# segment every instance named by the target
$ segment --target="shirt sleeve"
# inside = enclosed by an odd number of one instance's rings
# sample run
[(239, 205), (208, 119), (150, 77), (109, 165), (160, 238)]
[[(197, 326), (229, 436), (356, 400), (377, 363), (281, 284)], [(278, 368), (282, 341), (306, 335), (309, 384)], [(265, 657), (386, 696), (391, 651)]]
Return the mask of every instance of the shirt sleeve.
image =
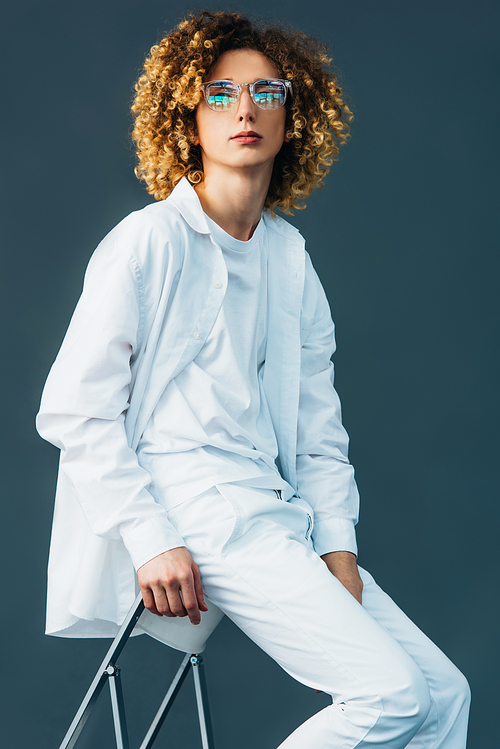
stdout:
[(141, 340), (144, 312), (142, 274), (137, 260), (113, 238), (113, 232), (101, 244), (92, 257), (86, 272), (83, 290), (60, 350), (47, 378), (36, 423), (39, 434), (60, 449), (60, 470), (72, 484), (91, 531), (97, 535), (110, 540), (123, 540), (136, 569), (160, 553), (186, 544), (168, 519), (166, 512), (150, 493), (151, 477), (139, 464), (135, 451), (129, 447), (125, 429), (125, 415), (129, 405), (131, 378), (131, 361), (137, 354)]
[(313, 543), (318, 554), (344, 550), (357, 554), (355, 530), (359, 512), (359, 496), (354, 476), (354, 470), (348, 459), (348, 435), (342, 424), (340, 400), (334, 386), (334, 370), (331, 357), (335, 350), (334, 326), (325, 292), (307, 256), (309, 282), (313, 290), (312, 296), (315, 300), (313, 315), (302, 319), (308, 330), (301, 349), (301, 373), (297, 441), (297, 483), (299, 495), (308, 501), (314, 511)]

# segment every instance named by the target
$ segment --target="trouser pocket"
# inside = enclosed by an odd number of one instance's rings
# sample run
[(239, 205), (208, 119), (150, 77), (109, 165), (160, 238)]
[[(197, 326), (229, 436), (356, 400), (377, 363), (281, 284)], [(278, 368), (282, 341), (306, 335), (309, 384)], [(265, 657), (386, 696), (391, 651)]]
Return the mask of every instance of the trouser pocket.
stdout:
[(168, 517), (183, 537), (189, 551), (195, 556), (197, 551), (205, 551), (212, 555), (219, 555), (237, 532), (239, 527), (237, 510), (215, 486), (207, 491), (178, 505), (168, 512)]
[(307, 501), (297, 496), (292, 496), (287, 503), (292, 506), (298, 508), (304, 512), (305, 516), (305, 526), (304, 539), (309, 542), (310, 540), (314, 525), (314, 513), (313, 509)]
[(258, 520), (264, 520), (284, 526), (294, 533), (298, 540), (310, 543), (314, 522), (314, 515), (312, 507), (302, 498), (295, 496), (287, 501), (281, 500), (279, 490), (263, 489), (258, 489), (232, 484), (221, 484), (217, 487), (221, 493), (233, 505), (236, 520), (233, 532), (225, 545), (225, 547), (233, 540), (250, 528)]

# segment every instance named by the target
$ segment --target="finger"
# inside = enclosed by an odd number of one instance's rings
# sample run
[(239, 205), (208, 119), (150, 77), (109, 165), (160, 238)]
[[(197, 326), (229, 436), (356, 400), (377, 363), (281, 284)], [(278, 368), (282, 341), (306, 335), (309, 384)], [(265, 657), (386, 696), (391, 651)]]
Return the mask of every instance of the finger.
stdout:
[(163, 616), (158, 611), (156, 607), (153, 593), (150, 588), (141, 588), (142, 595), (145, 608), (152, 613), (159, 616)]
[(177, 586), (172, 585), (167, 587), (167, 594), (170, 610), (174, 616), (185, 617), (188, 613), (185, 608), (181, 597), (179, 588), (177, 583)]
[(167, 594), (165, 590), (162, 586), (156, 586), (152, 588), (154, 596), (156, 608), (159, 614), (171, 617), (175, 616), (175, 613), (172, 612), (171, 607), (167, 598)]
[(198, 624), (201, 620), (199, 606), (195, 588), (195, 583), (193, 575), (190, 574), (182, 580), (181, 587), (182, 598), (185, 610), (192, 624)]
[(203, 589), (202, 587), (200, 570), (196, 564), (194, 564), (193, 571), (195, 594), (197, 599), (199, 610), (203, 611), (207, 611), (208, 607), (204, 599)]

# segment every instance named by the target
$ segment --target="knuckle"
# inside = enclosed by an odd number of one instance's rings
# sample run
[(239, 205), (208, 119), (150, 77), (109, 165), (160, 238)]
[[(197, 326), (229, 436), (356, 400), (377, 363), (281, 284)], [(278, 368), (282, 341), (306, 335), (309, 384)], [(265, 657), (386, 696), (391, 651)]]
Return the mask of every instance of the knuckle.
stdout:
[(171, 610), (176, 616), (183, 617), (187, 614), (184, 608), (181, 604), (177, 604), (179, 605), (172, 605)]

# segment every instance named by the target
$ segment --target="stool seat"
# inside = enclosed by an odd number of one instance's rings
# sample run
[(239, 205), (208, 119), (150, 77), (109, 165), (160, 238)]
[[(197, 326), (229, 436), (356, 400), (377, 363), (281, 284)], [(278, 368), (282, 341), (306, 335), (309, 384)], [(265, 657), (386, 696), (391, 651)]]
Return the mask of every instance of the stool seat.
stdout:
[(194, 653), (198, 654), (204, 651), (208, 638), (224, 616), (223, 612), (213, 604), (207, 601), (208, 611), (200, 612), (202, 621), (197, 625), (193, 625), (187, 617), (160, 617), (144, 609), (136, 625), (135, 630), (144, 632), (153, 638), (174, 649), (190, 654)]

